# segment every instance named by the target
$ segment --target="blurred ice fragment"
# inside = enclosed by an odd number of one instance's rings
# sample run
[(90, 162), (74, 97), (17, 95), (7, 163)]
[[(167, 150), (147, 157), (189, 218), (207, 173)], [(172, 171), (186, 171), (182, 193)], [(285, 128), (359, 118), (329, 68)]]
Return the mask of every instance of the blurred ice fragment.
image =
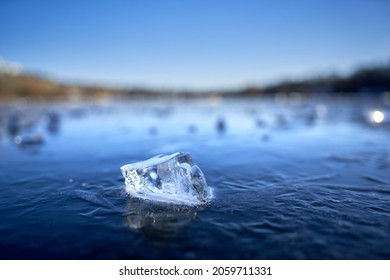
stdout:
[(219, 118), (217, 121), (216, 127), (217, 125), (217, 131), (220, 133), (224, 133), (226, 129), (226, 123), (224, 119), (223, 118)]
[(180, 152), (169, 155), (159, 155), (145, 161), (125, 165), (120, 168), (125, 179), (126, 191), (130, 194), (136, 197), (170, 203), (186, 205), (199, 205), (208, 202), (211, 197), (211, 189), (207, 185), (206, 180), (201, 170), (194, 162), (191, 156), (187, 153)]
[(313, 110), (312, 110), (307, 113), (306, 114), (305, 119), (306, 117), (306, 124), (310, 126), (311, 125), (312, 125), (316, 122), (317, 118), (317, 115), (315, 111)]
[(50, 133), (54, 133), (53, 134), (58, 132), (60, 124), (60, 117), (58, 113), (54, 112), (50, 112), (46, 114), (47, 120), (47, 128)]
[(15, 114), (11, 114), (13, 115), (9, 116), (7, 128), (9, 134), (13, 136), (18, 134), (21, 129), (20, 124), (20, 119), (19, 115)]
[(14, 140), (15, 144), (20, 145), (36, 145), (41, 144), (45, 141), (44, 140), (43, 136), (39, 133), (30, 133), (32, 134), (19, 135), (14, 137)]
[(287, 126), (288, 122), (287, 118), (284, 114), (280, 113), (276, 115), (276, 119), (277, 127), (282, 128), (288, 127)]

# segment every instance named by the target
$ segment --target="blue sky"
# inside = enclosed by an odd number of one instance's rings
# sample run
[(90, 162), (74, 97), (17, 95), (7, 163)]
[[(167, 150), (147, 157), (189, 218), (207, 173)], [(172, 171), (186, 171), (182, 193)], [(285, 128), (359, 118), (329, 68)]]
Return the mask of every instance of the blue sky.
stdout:
[(22, 63), (24, 69), (41, 72), (62, 80), (79, 81), (125, 85), (197, 89), (208, 89), (260, 85), (288, 77), (301, 77), (334, 71), (346, 72), (361, 64), (377, 63), (390, 60), (390, 0), (329, 0), (325, 1), (309, 0), (285, 1), (276, 0), (238, 1), (199, 0), (195, 1), (158, 1), (140, 0), (118, 1), (34, 1), (0, 0), (0, 56), (3, 60)]

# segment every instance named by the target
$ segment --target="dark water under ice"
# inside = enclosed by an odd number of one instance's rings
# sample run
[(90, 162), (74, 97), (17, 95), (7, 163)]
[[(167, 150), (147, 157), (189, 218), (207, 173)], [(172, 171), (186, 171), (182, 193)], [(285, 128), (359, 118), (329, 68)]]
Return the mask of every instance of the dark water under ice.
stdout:
[[(28, 104), (0, 105), (0, 259), (390, 259), (390, 139), (389, 106), (379, 99), (282, 99), (272, 100), (250, 99), (222, 100), (214, 98), (209, 100), (156, 102), (147, 101), (105, 102), (90, 104), (71, 103), (61, 104)], [(119, 167), (125, 164), (176, 151), (190, 152), (214, 190), (214, 198), (210, 204), (197, 208), (159, 204), (129, 197), (124, 191), (124, 183)], [(380, 110), (385, 113), (385, 120), (379, 125), (370, 120), (371, 110)]]

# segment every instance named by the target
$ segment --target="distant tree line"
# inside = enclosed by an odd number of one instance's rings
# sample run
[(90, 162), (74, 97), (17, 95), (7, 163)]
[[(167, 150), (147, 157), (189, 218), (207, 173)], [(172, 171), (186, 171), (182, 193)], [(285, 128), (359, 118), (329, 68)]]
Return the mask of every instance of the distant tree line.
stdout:
[(256, 87), (247, 88), (240, 92), (241, 94), (246, 95), (271, 94), (283, 92), (287, 93), (291, 92), (310, 93), (372, 93), (390, 91), (390, 64), (386, 65), (367, 67), (359, 69), (347, 76), (333, 75), (298, 80), (284, 81), (271, 85), (262, 88)]

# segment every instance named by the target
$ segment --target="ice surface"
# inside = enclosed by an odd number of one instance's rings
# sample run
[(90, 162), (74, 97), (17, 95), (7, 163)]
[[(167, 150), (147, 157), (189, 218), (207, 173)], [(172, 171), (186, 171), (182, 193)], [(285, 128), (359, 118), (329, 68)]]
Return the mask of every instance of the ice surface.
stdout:
[(209, 201), (211, 197), (211, 189), (207, 185), (206, 180), (201, 170), (194, 162), (190, 154), (180, 152), (169, 155), (159, 155), (144, 161), (125, 165), (120, 168), (125, 179), (126, 191), (133, 196), (159, 201), (187, 205), (197, 205), (205, 203)]

